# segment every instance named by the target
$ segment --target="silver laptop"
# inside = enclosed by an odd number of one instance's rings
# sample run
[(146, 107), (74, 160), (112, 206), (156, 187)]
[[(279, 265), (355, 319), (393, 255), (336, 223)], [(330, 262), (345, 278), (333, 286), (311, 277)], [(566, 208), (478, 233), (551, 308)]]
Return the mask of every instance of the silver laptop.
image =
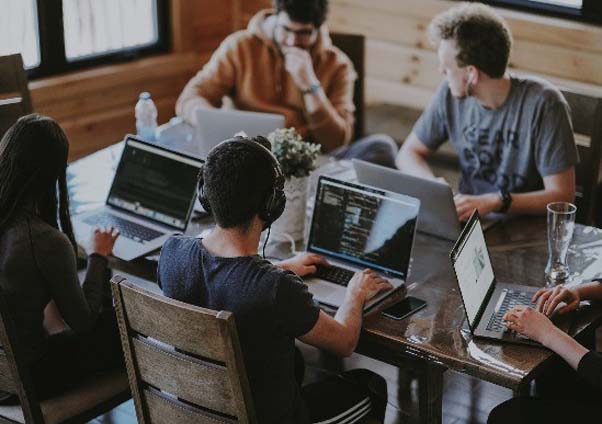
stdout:
[[(518, 333), (508, 330), (502, 318), (507, 311), (518, 305), (536, 306), (531, 301), (532, 297), (539, 288), (535, 287), (497, 282), (488, 252), (483, 230), (479, 220), (478, 213), (475, 209), (450, 253), (451, 260), (466, 313), (468, 326), (474, 336), (525, 344), (539, 344)], [(567, 331), (569, 322), (556, 314), (552, 318), (561, 329)]]
[(131, 136), (126, 136), (124, 148), (107, 198), (103, 207), (78, 215), (74, 219), (74, 231), (79, 242), (88, 241), (95, 226), (114, 226), (122, 232), (113, 249), (113, 256), (128, 261), (146, 254), (160, 247), (170, 235), (184, 232), (188, 224), (196, 194), (196, 187), (200, 168), (202, 164), (201, 160), (148, 143)]
[[(324, 256), (334, 266), (328, 267), (318, 267), (318, 271), (305, 279), (309, 289), (319, 303), (337, 308), (344, 302), (347, 284), (355, 272), (370, 268), (389, 280), (395, 289), (403, 285), (408, 275), (420, 202), (418, 199), (392, 192), (342, 181), (321, 175), (318, 181), (307, 250)], [(391, 294), (393, 290), (378, 293), (366, 302), (364, 309), (367, 310)]]
[(359, 183), (381, 188), (420, 199), (421, 204), (420, 215), (418, 221), (418, 231), (453, 241), (457, 240), (460, 233), (460, 225), (457, 214), (452, 190), (449, 185), (430, 180), (415, 177), (390, 168), (355, 159), (352, 161)]
[(195, 110), (196, 125), (193, 138), (194, 146), (197, 150), (193, 153), (202, 158), (206, 158), (210, 150), (216, 145), (242, 131), (249, 137), (254, 137), (258, 135), (266, 136), (276, 129), (284, 128), (285, 124), (285, 119), (283, 115), (277, 114), (253, 112), (227, 109), (207, 109), (199, 108)]

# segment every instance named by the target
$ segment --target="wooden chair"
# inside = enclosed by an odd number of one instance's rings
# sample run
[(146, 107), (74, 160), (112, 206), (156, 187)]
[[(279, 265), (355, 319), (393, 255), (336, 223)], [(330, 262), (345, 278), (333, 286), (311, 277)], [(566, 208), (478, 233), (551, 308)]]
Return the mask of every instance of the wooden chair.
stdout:
[(32, 113), (33, 111), (27, 79), (24, 69), (23, 62), (20, 54), (0, 56), (0, 137), (16, 122), (19, 117)]
[(354, 133), (352, 138), (352, 142), (363, 136), (365, 131), (365, 117), (364, 94), (365, 62), (365, 39), (364, 35), (354, 34), (332, 33), (330, 34), (333, 44), (346, 54), (352, 62), (357, 74), (357, 79), (355, 83), (353, 100), (356, 108), (355, 117)]
[(256, 423), (255, 413), (233, 315), (223, 311), (218, 312), (183, 303), (146, 290), (131, 283), (121, 276), (115, 276), (112, 280), (112, 286), (130, 383), (135, 403), (138, 420), (141, 424), (162, 423), (176, 424), (229, 422)]
[(11, 301), (5, 294), (0, 291), (0, 352), (0, 390), (18, 395), (21, 405), (0, 406), (0, 423), (47, 424), (61, 423), (66, 424), (84, 423), (98, 416), (107, 412), (131, 397), (126, 374), (122, 371), (116, 371), (93, 377), (64, 394), (40, 402), (36, 396), (28, 366), (22, 359), (22, 350), (7, 305)]
[(580, 162), (576, 168), (577, 195), (576, 199), (577, 211), (577, 222), (588, 225), (602, 225), (602, 216), (600, 218), (602, 197), (601, 193), (602, 187), (602, 98), (595, 97), (587, 94), (566, 90), (561, 90), (568, 103), (571, 111), (571, 117), (580, 158)]

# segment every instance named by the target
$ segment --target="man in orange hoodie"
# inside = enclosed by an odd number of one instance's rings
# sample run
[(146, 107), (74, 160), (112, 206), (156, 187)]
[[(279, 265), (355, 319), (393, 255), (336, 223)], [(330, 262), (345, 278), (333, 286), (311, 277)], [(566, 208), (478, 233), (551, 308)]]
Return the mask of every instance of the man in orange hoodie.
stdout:
[(287, 127), (293, 126), (305, 139), (322, 145), (322, 151), (340, 158), (357, 157), (393, 167), (397, 148), (391, 137), (384, 135), (372, 135), (349, 145), (352, 140), (354, 121), (353, 89), (357, 75), (348, 57), (332, 44), (325, 22), (329, 0), (274, 0), (274, 10), (261, 11), (251, 20), (247, 29), (232, 34), (223, 41), (210, 60), (188, 83), (179, 97), (176, 107), (177, 114), (194, 125), (194, 109), (199, 108), (221, 108), (223, 96), (229, 96), (237, 109), (281, 114), (285, 116)]

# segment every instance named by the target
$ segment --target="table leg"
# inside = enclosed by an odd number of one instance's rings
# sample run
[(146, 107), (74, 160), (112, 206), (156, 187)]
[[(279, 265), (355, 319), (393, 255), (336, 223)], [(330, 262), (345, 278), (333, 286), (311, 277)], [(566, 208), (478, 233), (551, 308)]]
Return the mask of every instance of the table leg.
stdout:
[(442, 424), (442, 408), (443, 386), (443, 373), (447, 369), (439, 365), (425, 363), (419, 374), (419, 422), (422, 424)]

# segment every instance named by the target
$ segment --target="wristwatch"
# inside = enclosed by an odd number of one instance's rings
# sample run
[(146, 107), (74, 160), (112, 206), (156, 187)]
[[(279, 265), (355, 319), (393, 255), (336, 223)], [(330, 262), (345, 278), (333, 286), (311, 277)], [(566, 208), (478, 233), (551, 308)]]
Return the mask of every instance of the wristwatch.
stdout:
[(512, 198), (511, 193), (504, 189), (500, 189), (498, 193), (499, 196), (502, 202), (502, 206), (499, 208), (497, 212), (504, 213), (505, 213), (510, 209), (512, 202)]
[(303, 95), (311, 94), (315, 94), (317, 92), (321, 89), (321, 84), (318, 82), (314, 83), (313, 83), (306, 89), (301, 91)]

